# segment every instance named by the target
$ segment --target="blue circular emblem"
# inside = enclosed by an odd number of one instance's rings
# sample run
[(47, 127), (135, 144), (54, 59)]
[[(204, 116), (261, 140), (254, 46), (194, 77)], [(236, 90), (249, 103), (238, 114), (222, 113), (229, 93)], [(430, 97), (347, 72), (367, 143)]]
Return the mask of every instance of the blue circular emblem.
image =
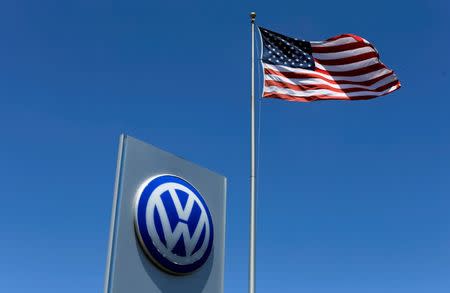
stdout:
[(175, 274), (188, 274), (200, 268), (207, 261), (212, 249), (214, 232), (211, 214), (203, 198), (196, 188), (182, 178), (171, 175), (162, 175), (150, 179), (140, 186), (137, 196), (135, 218), (136, 231), (141, 244), (146, 253), (154, 263), (167, 272)]

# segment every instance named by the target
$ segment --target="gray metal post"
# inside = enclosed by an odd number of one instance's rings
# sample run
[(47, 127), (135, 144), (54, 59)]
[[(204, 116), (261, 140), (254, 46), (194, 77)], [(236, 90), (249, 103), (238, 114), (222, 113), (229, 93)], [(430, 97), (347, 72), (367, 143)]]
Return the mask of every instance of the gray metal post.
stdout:
[(251, 23), (251, 38), (252, 42), (251, 47), (252, 52), (251, 53), (251, 170), (250, 183), (251, 187), (250, 189), (251, 193), (250, 216), (250, 242), (249, 265), (249, 293), (255, 293), (255, 254), (256, 246), (255, 248), (256, 226), (256, 209), (255, 186), (255, 182), (256, 178), (255, 173), (255, 103), (254, 80), (254, 32), (256, 12), (250, 13)]

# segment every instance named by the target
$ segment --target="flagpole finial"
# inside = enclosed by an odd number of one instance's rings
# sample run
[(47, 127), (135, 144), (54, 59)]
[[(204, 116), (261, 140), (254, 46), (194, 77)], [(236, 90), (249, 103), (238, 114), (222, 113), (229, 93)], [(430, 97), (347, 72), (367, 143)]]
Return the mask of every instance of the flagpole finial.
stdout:
[(256, 16), (256, 12), (251, 12), (250, 14), (251, 22), (254, 23), (255, 21)]

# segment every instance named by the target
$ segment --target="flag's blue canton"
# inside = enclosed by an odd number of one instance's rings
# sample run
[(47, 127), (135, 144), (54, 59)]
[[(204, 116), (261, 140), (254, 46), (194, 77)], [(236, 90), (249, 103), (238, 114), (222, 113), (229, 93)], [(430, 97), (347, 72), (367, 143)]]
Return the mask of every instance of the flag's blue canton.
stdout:
[(262, 62), (275, 65), (282, 65), (295, 68), (300, 68), (314, 70), (315, 66), (314, 60), (312, 54), (312, 50), (310, 42), (299, 40), (285, 36), (261, 27), (259, 27), (263, 43), (263, 49)]

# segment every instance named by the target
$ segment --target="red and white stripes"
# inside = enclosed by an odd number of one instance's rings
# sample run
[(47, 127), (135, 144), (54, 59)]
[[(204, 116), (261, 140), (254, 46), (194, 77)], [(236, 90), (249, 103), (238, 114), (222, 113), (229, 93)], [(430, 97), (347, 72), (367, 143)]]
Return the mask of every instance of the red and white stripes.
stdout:
[(293, 101), (305, 102), (319, 100), (348, 100), (369, 99), (384, 95), (394, 91), (402, 86), (392, 70), (386, 67), (379, 59), (378, 53), (371, 43), (362, 38), (355, 35), (345, 34), (320, 42), (311, 42), (316, 69), (311, 70), (279, 65), (272, 65), (263, 62), (264, 74), (264, 97), (278, 98)]

